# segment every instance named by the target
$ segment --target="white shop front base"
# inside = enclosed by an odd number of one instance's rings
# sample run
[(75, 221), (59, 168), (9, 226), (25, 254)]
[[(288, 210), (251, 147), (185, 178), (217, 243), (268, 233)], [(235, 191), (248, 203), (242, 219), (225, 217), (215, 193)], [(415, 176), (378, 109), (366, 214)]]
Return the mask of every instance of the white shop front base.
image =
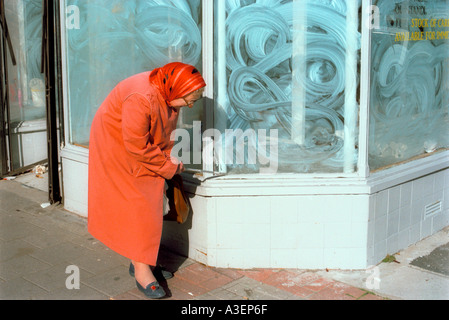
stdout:
[[(287, 174), (283, 175), (231, 176), (216, 177), (200, 181), (186, 174), (185, 179), (192, 207), (192, 214), (184, 225), (165, 221), (162, 242), (163, 246), (209, 266), (231, 268), (363, 269), (379, 263), (388, 254), (393, 254), (433, 234), (449, 225), (449, 152), (445, 151), (378, 172), (367, 178), (338, 178)], [(70, 147), (62, 150), (64, 186), (64, 206), (68, 210), (87, 217), (87, 150)]]

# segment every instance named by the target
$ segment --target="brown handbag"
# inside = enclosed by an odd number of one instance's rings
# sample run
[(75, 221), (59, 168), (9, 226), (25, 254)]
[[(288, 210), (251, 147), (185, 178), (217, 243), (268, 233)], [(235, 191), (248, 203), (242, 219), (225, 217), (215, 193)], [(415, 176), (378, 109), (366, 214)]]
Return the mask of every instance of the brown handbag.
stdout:
[(171, 180), (166, 180), (168, 187), (166, 191), (166, 195), (169, 201), (169, 212), (164, 216), (164, 220), (172, 221), (176, 221), (180, 224), (184, 224), (187, 219), (190, 211), (190, 205), (189, 200), (185, 192), (181, 175), (177, 174)]

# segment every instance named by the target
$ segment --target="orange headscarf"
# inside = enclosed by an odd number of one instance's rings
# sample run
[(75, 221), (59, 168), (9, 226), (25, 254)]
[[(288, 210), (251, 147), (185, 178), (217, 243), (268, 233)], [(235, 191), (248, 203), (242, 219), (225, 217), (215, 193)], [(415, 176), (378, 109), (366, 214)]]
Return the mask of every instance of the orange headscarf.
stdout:
[(206, 86), (204, 79), (195, 67), (190, 65), (178, 62), (172, 62), (160, 68), (154, 69), (151, 73), (149, 78), (151, 83), (157, 87), (168, 105), (170, 101), (183, 97), (201, 88)]

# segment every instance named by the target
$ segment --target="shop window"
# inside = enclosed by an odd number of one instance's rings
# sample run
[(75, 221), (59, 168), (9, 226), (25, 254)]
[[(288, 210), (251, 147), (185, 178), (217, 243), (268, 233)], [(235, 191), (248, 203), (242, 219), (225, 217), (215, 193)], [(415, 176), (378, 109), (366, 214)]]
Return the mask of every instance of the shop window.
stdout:
[[(98, 108), (109, 93), (118, 82), (132, 75), (159, 67), (173, 61), (180, 61), (194, 65), (201, 69), (202, 61), (202, 38), (201, 31), (202, 19), (201, 0), (180, 1), (160, 0), (156, 1), (120, 0), (66, 0), (65, 5), (65, 27), (67, 75), (67, 95), (69, 115), (69, 144), (88, 147), (91, 122)], [(201, 120), (201, 103), (180, 118), (181, 126), (192, 128), (193, 119)]]
[(261, 172), (314, 173), (354, 173), (357, 169), (358, 149), (359, 78), (361, 41), (360, 24), (361, 1), (331, 1), (309, 0), (271, 1), (229, 1), (215, 0), (214, 5), (215, 32), (214, 83), (215, 116), (214, 131), (209, 132), (215, 143), (214, 170), (224, 173), (257, 173)]
[[(45, 81), (44, 76), (41, 72), (42, 36), (42, 1), (38, 0), (33, 0), (21, 1), (8, 1), (5, 5), (5, 17), (8, 24), (8, 30), (11, 41), (11, 47), (6, 47), (12, 52), (7, 54), (8, 81), (10, 86), (9, 93), (10, 112), (11, 122), (16, 123), (20, 123), (24, 121), (45, 120), (46, 114), (45, 103)], [(12, 53), (15, 58), (14, 64), (11, 60)]]
[(400, 1), (381, 0), (373, 2), (378, 14), (376, 27), (371, 30), (371, 78), (369, 152), (369, 165), (372, 170), (377, 170), (446, 149), (449, 145), (449, 19), (449, 3), (444, 0), (411, 1), (407, 0)]
[[(361, 26), (362, 1), (292, 0), (214, 0), (213, 5), (213, 19), (206, 21), (208, 30), (212, 33), (214, 49), (202, 52), (203, 7), (211, 8), (211, 2), (193, 1), (179, 1), (65, 0), (65, 15), (66, 99), (68, 103), (68, 143), (88, 147), (90, 125), (96, 110), (113, 87), (125, 77), (161, 66), (172, 61), (181, 61), (201, 68), (204, 62), (213, 71), (208, 78), (212, 101), (205, 99), (194, 108), (183, 112), (180, 118), (178, 142), (188, 136), (194, 155), (184, 155), (185, 146), (174, 148), (181, 153), (175, 154), (192, 167), (226, 174), (267, 173), (299, 173), (348, 174), (357, 173), (359, 164), (367, 156), (358, 154), (368, 148), (368, 164), (371, 170), (378, 170), (449, 148), (449, 4), (444, 0), (372, 0), (373, 25)], [(370, 61), (361, 61), (361, 29), (369, 27), (371, 34), (371, 54)], [(369, 98), (369, 124), (359, 124), (361, 92)], [(361, 64), (370, 65), (370, 83), (361, 89)], [(362, 138), (368, 134), (368, 147), (364, 139), (359, 143), (359, 131)], [(211, 104), (213, 108), (202, 108)]]
[(0, 141), (6, 141), (4, 148), (0, 148), (2, 152), (0, 163), (8, 163), (7, 172), (15, 173), (26, 171), (28, 167), (40, 162), (44, 162), (47, 158), (46, 96), (45, 79), (41, 66), (42, 58), (43, 2), (39, 0), (16, 0), (14, 1), (3, 1), (5, 25), (2, 31), (7, 37), (0, 48), (4, 54), (2, 63), (2, 82), (7, 86), (1, 91), (5, 93), (0, 108), (3, 114), (0, 118), (5, 122), (0, 124)]

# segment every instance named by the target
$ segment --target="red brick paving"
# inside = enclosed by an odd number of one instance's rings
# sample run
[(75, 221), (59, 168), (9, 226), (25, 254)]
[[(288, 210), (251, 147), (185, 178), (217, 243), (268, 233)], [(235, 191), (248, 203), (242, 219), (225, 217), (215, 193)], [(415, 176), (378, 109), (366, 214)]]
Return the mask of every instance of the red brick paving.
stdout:
[(175, 288), (193, 297), (201, 295), (205, 293), (221, 287), (226, 284), (233, 281), (235, 279), (218, 272), (213, 269), (198, 263), (196, 263), (181, 269), (175, 273), (175, 277), (167, 281), (170, 288)]
[(319, 278), (309, 283), (302, 287), (308, 289), (314, 292), (316, 292), (320, 291), (333, 283), (333, 281), (329, 279), (321, 278)]
[(283, 270), (269, 277), (263, 282), (267, 284), (271, 285), (284, 290), (289, 291), (289, 288), (302, 287), (310, 283), (319, 279), (320, 277), (316, 274), (311, 272), (297, 273), (291, 272)]
[[(219, 288), (238, 279), (246, 277), (290, 293), (307, 300), (383, 300), (383, 298), (364, 290), (339, 282), (324, 278), (313, 272), (307, 271), (296, 271), (268, 269), (260, 269), (246, 270), (215, 268), (208, 267), (198, 263), (194, 263), (177, 271), (172, 279), (168, 279), (165, 287), (166, 291), (170, 293), (167, 299), (174, 300), (190, 300)], [(117, 300), (134, 299), (145, 299), (136, 288), (113, 299)]]
[(185, 291), (174, 286), (170, 286), (168, 290), (167, 290), (169, 293), (168, 297), (164, 299), (171, 300), (189, 300), (193, 299), (193, 295)]
[(356, 300), (367, 292), (357, 288), (355, 288), (350, 286), (342, 283), (337, 282), (333, 282), (321, 290), (317, 292), (310, 296), (310, 300)]
[(368, 297), (366, 297), (367, 292), (363, 290), (345, 284), (321, 277), (316, 273), (307, 271), (293, 272), (285, 270), (273, 271), (275, 270), (257, 270), (253, 271), (243, 271), (241, 273), (248, 277), (252, 278), (261, 282), (296, 295), (309, 300), (356, 300), (362, 297), (365, 299), (374, 297), (378, 297), (372, 294)]
[(242, 275), (260, 282), (263, 282), (268, 278), (274, 274), (276, 274), (280, 271), (269, 269), (254, 269), (250, 270), (241, 270), (237, 272), (241, 274)]
[(240, 278), (243, 277), (242, 273), (240, 270), (234, 269), (218, 268), (214, 268), (215, 271), (219, 273), (235, 280)]

